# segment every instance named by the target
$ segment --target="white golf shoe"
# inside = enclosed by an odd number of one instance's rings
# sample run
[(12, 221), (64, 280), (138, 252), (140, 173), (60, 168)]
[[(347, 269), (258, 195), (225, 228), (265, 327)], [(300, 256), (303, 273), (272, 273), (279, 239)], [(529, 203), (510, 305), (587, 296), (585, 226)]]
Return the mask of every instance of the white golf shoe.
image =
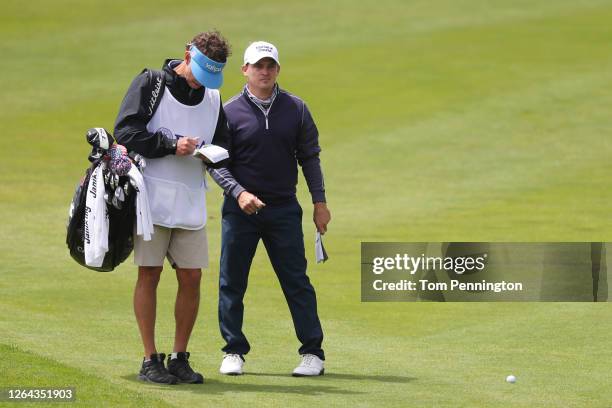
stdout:
[(294, 369), (292, 374), (294, 377), (311, 376), (318, 376), (324, 374), (324, 362), (320, 358), (315, 355), (311, 354), (302, 354), (302, 360), (299, 366)]
[(242, 375), (243, 373), (242, 369), (244, 362), (243, 358), (238, 354), (225, 354), (221, 365), (219, 370), (221, 374), (230, 375)]

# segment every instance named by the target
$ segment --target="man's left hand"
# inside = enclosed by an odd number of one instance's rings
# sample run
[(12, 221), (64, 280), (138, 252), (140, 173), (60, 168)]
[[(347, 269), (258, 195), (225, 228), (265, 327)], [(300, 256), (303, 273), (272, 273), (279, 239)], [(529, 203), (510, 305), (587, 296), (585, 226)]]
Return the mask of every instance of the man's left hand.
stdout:
[(331, 219), (331, 215), (329, 210), (325, 202), (318, 202), (314, 203), (314, 207), (313, 220), (317, 229), (317, 231), (324, 235), (327, 230), (327, 225)]

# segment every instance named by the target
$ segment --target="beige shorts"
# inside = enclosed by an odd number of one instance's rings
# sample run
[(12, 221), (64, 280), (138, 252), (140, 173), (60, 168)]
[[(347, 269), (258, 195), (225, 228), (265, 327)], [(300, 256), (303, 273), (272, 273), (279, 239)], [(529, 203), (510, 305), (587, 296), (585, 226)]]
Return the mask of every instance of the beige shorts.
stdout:
[(134, 234), (134, 263), (139, 266), (163, 266), (164, 260), (167, 257), (173, 268), (197, 269), (202, 268), (207, 268), (209, 263), (208, 254), (208, 244), (206, 226), (199, 230), (189, 230), (177, 228), (170, 228), (154, 225), (154, 233), (150, 241), (144, 241), (141, 236)]

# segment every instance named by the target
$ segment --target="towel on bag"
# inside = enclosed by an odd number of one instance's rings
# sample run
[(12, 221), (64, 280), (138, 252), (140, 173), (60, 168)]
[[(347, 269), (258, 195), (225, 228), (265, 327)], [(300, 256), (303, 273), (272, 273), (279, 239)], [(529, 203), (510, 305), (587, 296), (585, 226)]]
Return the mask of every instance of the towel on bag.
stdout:
[(105, 255), (108, 250), (108, 239), (109, 223), (108, 212), (104, 198), (105, 191), (103, 177), (103, 164), (101, 163), (93, 171), (89, 181), (86, 199), (84, 237), (84, 243), (85, 261), (88, 266), (101, 267), (103, 263)]
[(143, 236), (144, 241), (150, 241), (154, 230), (149, 202), (145, 183), (142, 175), (136, 166), (132, 166), (128, 173), (133, 185), (137, 192), (136, 205), (137, 231), (137, 235)]

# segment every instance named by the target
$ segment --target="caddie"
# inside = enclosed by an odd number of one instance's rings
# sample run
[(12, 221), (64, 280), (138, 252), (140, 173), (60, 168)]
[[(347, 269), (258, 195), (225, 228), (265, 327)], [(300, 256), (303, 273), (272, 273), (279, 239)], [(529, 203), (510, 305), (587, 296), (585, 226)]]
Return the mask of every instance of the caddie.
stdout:
[[(223, 81), (222, 71), (230, 52), (230, 45), (216, 30), (197, 34), (186, 46), (183, 60), (171, 59), (166, 60), (161, 71), (145, 70), (133, 80), (122, 102), (115, 126), (115, 136), (118, 142), (148, 159), (143, 173), (150, 204), (154, 228), (152, 239), (148, 242), (135, 235), (134, 260), (138, 267), (138, 275), (134, 295), (134, 309), (144, 348), (144, 357), (139, 376), (140, 380), (158, 383), (203, 383), (203, 376), (192, 369), (189, 362), (188, 342), (197, 317), (200, 295), (201, 269), (208, 267), (206, 184), (203, 161), (191, 155), (198, 146), (211, 143), (226, 147), (226, 121), (219, 91)], [(174, 343), (166, 368), (164, 362), (166, 355), (159, 352), (155, 342), (156, 292), (165, 257), (176, 271), (178, 290), (174, 312), (176, 324)]]

